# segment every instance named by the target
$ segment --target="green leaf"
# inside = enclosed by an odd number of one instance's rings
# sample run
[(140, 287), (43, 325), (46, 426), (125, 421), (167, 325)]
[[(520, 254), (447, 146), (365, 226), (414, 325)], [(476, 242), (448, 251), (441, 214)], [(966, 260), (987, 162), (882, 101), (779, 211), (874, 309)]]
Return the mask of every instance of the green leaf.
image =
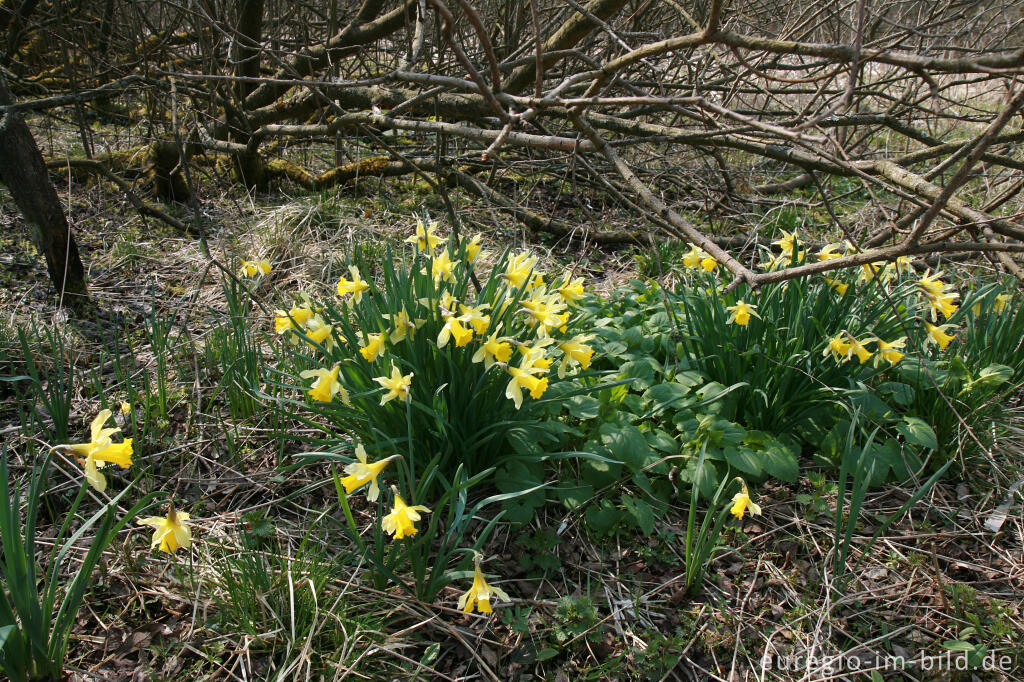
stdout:
[(574, 417), (580, 419), (592, 419), (597, 417), (599, 413), (601, 404), (599, 400), (592, 396), (586, 395), (581, 395), (571, 398), (566, 405), (569, 413)]
[(729, 446), (724, 448), (724, 454), (726, 462), (731, 466), (743, 472), (755, 477), (760, 477), (763, 471), (760, 461), (759, 453), (752, 450), (741, 445), (742, 446)]
[(759, 461), (766, 474), (788, 482), (796, 482), (799, 475), (799, 466), (797, 454), (790, 448), (778, 441), (769, 438), (765, 438), (762, 449), (758, 450)]
[(585, 484), (580, 485), (570, 486), (557, 490), (556, 493), (562, 505), (569, 511), (573, 511), (587, 503), (595, 496), (595, 490), (593, 486)]
[(550, 659), (555, 657), (559, 655), (559, 650), (552, 648), (545, 648), (538, 651), (534, 659), (537, 662), (542, 662)]
[(627, 515), (632, 519), (644, 535), (650, 535), (654, 529), (654, 513), (650, 505), (638, 498), (629, 495), (623, 494), (621, 499)]
[(627, 465), (631, 470), (637, 470), (655, 462), (657, 458), (653, 453), (644, 436), (637, 427), (629, 424), (621, 425), (606, 422), (599, 430), (603, 442), (613, 457)]
[(599, 504), (590, 506), (585, 513), (584, 517), (587, 524), (591, 531), (600, 535), (606, 535), (611, 533), (620, 521), (622, 515), (621, 511), (615, 508), (609, 500), (603, 499)]
[(648, 415), (656, 415), (669, 408), (680, 409), (684, 407), (686, 402), (696, 402), (691, 395), (689, 389), (676, 382), (666, 382), (650, 387), (643, 395), (644, 400), (652, 403), (649, 408)]
[(939, 446), (935, 433), (931, 426), (921, 419), (917, 417), (909, 416), (904, 416), (902, 423), (896, 425), (896, 430), (910, 443), (922, 446), (934, 450), (938, 450)]
[(885, 382), (878, 385), (877, 389), (880, 395), (890, 398), (896, 405), (906, 406), (911, 404), (915, 397), (915, 391), (910, 385), (900, 382)]
[(648, 357), (644, 357), (636, 360), (624, 363), (620, 368), (620, 374), (625, 378), (633, 378), (633, 387), (637, 390), (646, 390), (657, 381), (657, 376), (663, 374), (664, 370), (658, 362), (652, 358)]

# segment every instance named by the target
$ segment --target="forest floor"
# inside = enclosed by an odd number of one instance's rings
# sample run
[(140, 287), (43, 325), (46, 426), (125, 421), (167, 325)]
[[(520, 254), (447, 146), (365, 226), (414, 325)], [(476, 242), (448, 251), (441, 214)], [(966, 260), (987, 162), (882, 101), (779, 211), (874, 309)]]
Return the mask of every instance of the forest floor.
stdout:
[[(218, 358), (206, 351), (227, 315), (221, 276), (205, 250), (232, 271), (240, 258), (266, 257), (274, 267), (255, 292), (269, 312), (300, 291), (328, 296), (355, 246), (377, 258), (411, 234), (418, 215), (446, 220), (441, 203), (413, 183), (372, 181), (357, 193), (288, 196), (282, 189), (253, 201), (241, 193), (204, 197), (206, 243), (139, 216), (101, 184), (74, 186), (68, 210), (88, 274), (95, 309), (72, 316), (55, 308), (50, 285), (3, 193), (0, 303), (0, 375), (8, 375), (20, 352), (17, 327), (58, 334), (75, 375), (69, 432), (73, 441), (83, 440), (102, 396), (115, 405), (129, 393), (112, 378), (111, 358), (131, 356), (132, 371), (153, 378), (163, 369), (162, 410), (146, 421), (146, 442), (135, 441), (142, 488), (170, 490), (191, 515), (195, 542), (189, 553), (150, 553), (148, 529), (131, 526), (120, 533), (105, 556), (74, 629), (68, 659), (71, 680), (609, 679), (696, 680), (954, 679), (1017, 680), (1024, 669), (1024, 517), (1019, 490), (1024, 464), (1024, 412), (1018, 402), (991, 452), (938, 484), (872, 544), (872, 533), (913, 494), (909, 488), (887, 485), (869, 491), (853, 536), (849, 588), (833, 599), (836, 471), (808, 465), (794, 484), (771, 480), (756, 490), (762, 513), (726, 530), (702, 591), (691, 597), (680, 586), (686, 516), (678, 505), (656, 519), (653, 533), (592, 534), (579, 515), (549, 504), (525, 527), (499, 526), (485, 548), (489, 570), (512, 599), (489, 615), (466, 615), (454, 607), (461, 590), (448, 586), (431, 605), (391, 589), (377, 590), (361, 579), (348, 542), (325, 517), (338, 518), (337, 495), (324, 466), (282, 470), (277, 464), (304, 447), (301, 441), (270, 439), (266, 413), (233, 420), (217, 377)], [(504, 216), (461, 199), (458, 208), (466, 234), (483, 232), (485, 248), (532, 246), (552, 272), (573, 267), (597, 293), (607, 293), (634, 278), (658, 278), (649, 256), (633, 248), (597, 249), (576, 239), (527, 235)], [(23, 424), (23, 409), (40, 410), (15, 386), (0, 383), (0, 433), (14, 454), (47, 433)], [(81, 473), (70, 459), (62, 459), (51, 483), (56, 492), (77, 490)], [(254, 314), (250, 324), (273, 337), (272, 314)], [(169, 329), (168, 353), (153, 347), (155, 328)], [(237, 559), (240, 547), (254, 548), (246, 565)]]

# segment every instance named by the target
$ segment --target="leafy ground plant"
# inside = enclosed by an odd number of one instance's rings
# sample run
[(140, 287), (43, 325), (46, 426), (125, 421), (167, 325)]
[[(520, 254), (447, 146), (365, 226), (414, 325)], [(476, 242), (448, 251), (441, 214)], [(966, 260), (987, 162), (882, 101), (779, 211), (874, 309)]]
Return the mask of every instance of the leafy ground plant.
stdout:
[[(127, 487), (76, 527), (77, 514), (89, 485), (84, 480), (54, 538), (45, 544), (40, 543), (37, 521), (45, 496), (45, 485), (54, 450), (41, 454), (41, 461), (30, 465), (24, 497), (19, 486), (11, 482), (7, 450), (5, 446), (0, 453), (0, 538), (3, 554), (0, 570), (4, 591), (0, 604), (0, 669), (14, 682), (41, 680), (52, 682), (62, 679), (64, 662), (73, 625), (91, 580), (92, 574), (104, 551), (121, 529), (150, 504), (152, 496), (145, 496), (124, 514), (119, 514), (118, 504), (131, 488)], [(76, 549), (82, 541), (88, 542), (88, 550), (66, 581), (62, 577), (69, 563), (75, 562)], [(38, 555), (44, 553), (42, 563)]]

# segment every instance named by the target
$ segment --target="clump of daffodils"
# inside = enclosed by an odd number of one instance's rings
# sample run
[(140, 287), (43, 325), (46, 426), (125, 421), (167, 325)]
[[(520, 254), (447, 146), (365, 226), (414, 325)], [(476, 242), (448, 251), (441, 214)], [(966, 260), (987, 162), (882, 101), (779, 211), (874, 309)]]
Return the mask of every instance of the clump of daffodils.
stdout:
[[(414, 269), (406, 283), (412, 292), (376, 292), (359, 265), (349, 265), (336, 284), (339, 299), (352, 314), (339, 313), (345, 320), (334, 319), (326, 306), (316, 306), (306, 297), (288, 309), (278, 309), (274, 322), (275, 331), (290, 344), (324, 350), (327, 356), (319, 366), (301, 371), (300, 378), (315, 381), (304, 390), (314, 402), (325, 403), (339, 399), (349, 406), (360, 389), (379, 390), (379, 406), (396, 405), (401, 411), (410, 400), (429, 401), (439, 386), (420, 387), (419, 374), (436, 377), (437, 371), (418, 372), (415, 365), (424, 361), (422, 342), (430, 343), (429, 353), (439, 361), (443, 355), (453, 359), (456, 366), (477, 366), (476, 373), (505, 373), (504, 395), (518, 411), (527, 399), (540, 400), (551, 384), (551, 368), (555, 366), (559, 380), (589, 368), (594, 356), (590, 335), (575, 332), (576, 309), (585, 294), (583, 279), (567, 274), (551, 279), (538, 269), (538, 257), (528, 251), (508, 252), (494, 267), (486, 283), (478, 292), (469, 283), (481, 276), (475, 266), (481, 254), (480, 235), (461, 241), (439, 236), (437, 223), (419, 221), (414, 233), (406, 241), (413, 246)], [(346, 362), (359, 362), (370, 386), (346, 385)], [(711, 271), (718, 264), (695, 246), (698, 267)], [(739, 319), (748, 319), (750, 312), (741, 312)]]

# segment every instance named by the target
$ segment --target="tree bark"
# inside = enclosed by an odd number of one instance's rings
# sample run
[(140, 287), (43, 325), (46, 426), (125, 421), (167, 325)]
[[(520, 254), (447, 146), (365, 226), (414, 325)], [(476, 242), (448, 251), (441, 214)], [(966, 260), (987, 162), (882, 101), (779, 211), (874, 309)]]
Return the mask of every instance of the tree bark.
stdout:
[[(0, 179), (9, 189), (26, 222), (31, 240), (45, 259), (49, 276), (57, 290), (62, 302), (70, 299), (67, 295), (88, 297), (84, 269), (76, 244), (68, 226), (58, 195), (49, 178), (47, 168), (30, 130), (18, 112), (0, 110)], [(0, 73), (0, 107), (15, 103), (5, 79)]]

